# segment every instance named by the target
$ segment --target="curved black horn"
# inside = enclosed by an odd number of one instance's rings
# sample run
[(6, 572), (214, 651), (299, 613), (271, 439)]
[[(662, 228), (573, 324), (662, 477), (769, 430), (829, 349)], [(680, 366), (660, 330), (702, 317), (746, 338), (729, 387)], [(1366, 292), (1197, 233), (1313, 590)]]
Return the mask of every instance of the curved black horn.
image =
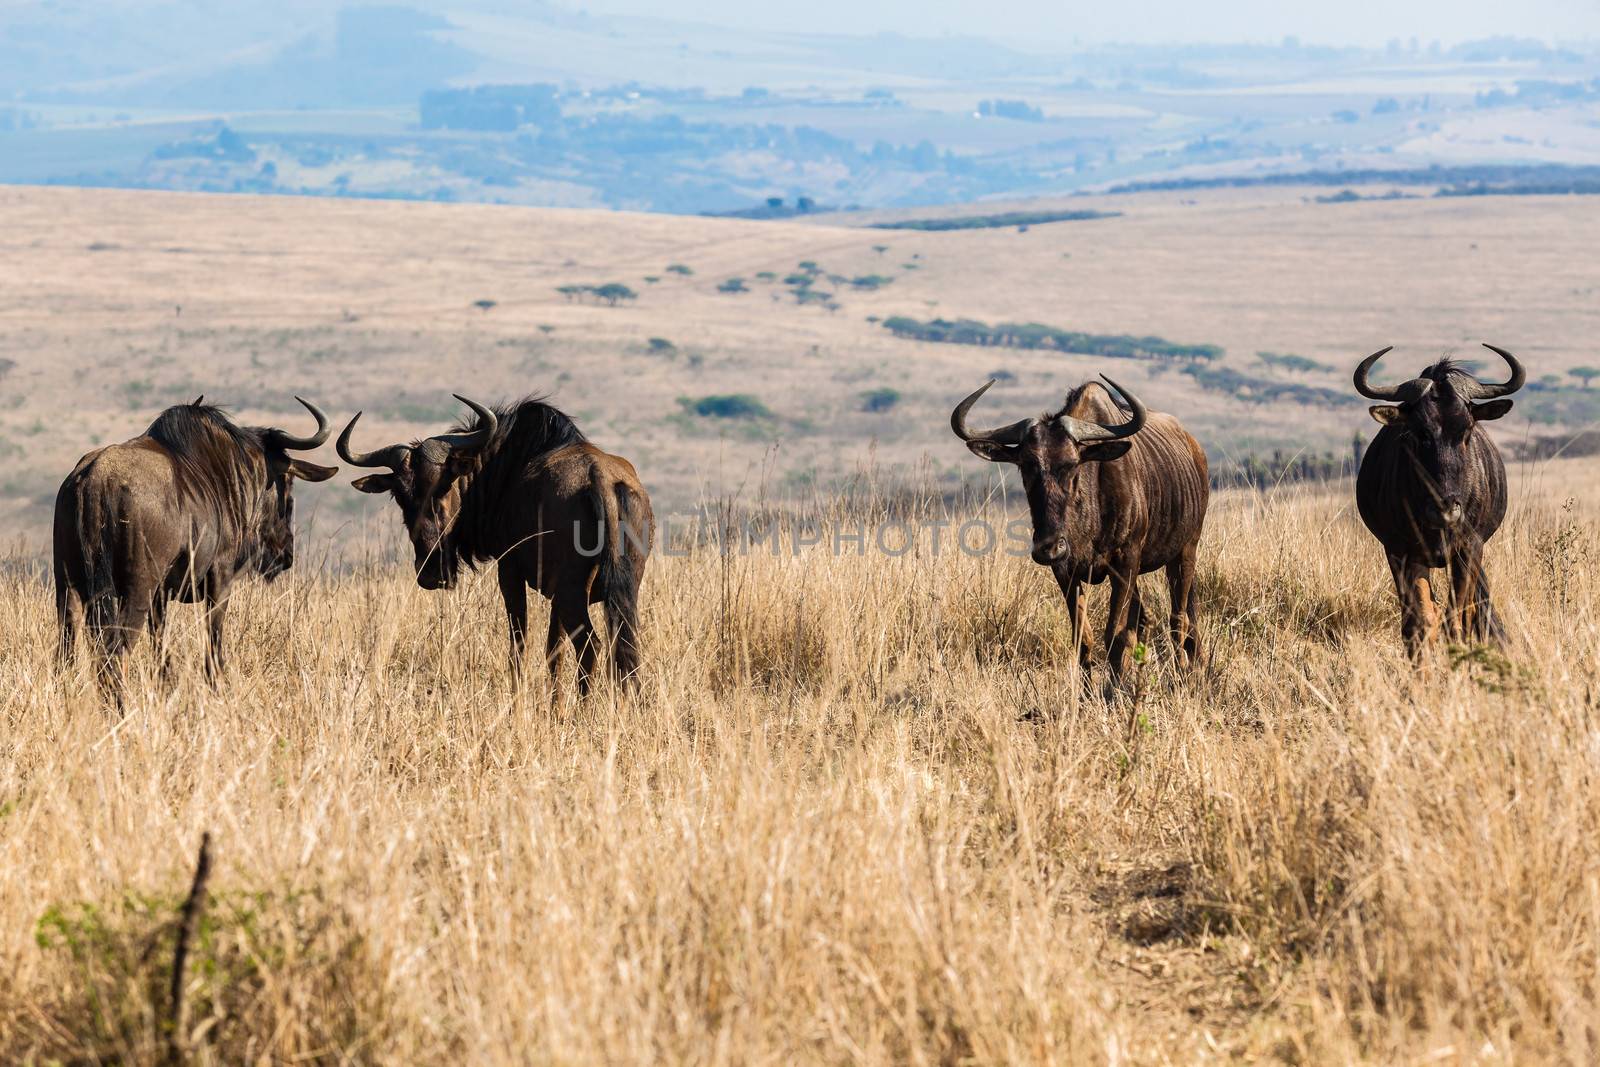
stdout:
[(1392, 350), (1393, 346), (1387, 346), (1363, 359), (1354, 372), (1354, 385), (1358, 393), (1369, 399), (1394, 402), (1400, 399), (1401, 387), (1381, 388), (1371, 386), (1368, 381), (1368, 375), (1373, 366), (1385, 355)]
[(441, 435), (437, 439), (454, 449), (470, 449), (480, 447), (493, 438), (498, 428), (498, 418), (492, 410), (459, 394), (452, 394), (456, 399), (473, 410), (479, 420), (478, 429), (469, 432)]
[(1484, 383), (1473, 377), (1466, 383), (1465, 399), (1474, 400), (1488, 400), (1508, 395), (1517, 391), (1524, 385), (1526, 378), (1526, 371), (1517, 359), (1508, 351), (1485, 342), (1482, 346), (1501, 356), (1511, 368), (1511, 377), (1505, 383)]
[(1131, 415), (1129, 421), (1117, 426), (1106, 426), (1066, 416), (1069, 431), (1074, 439), (1080, 443), (1129, 437), (1141, 430), (1148, 419), (1148, 411), (1135, 395), (1102, 373), (1101, 377), (1128, 405)]
[(356, 453), (350, 449), (350, 438), (354, 427), (361, 416), (362, 412), (358, 411), (340, 434), (336, 443), (336, 450), (341, 459), (352, 466), (367, 468), (385, 467), (398, 470), (400, 450), (407, 446), (401, 445), (393, 445), (367, 453)]
[(201, 394), (192, 401), (191, 406), (197, 407), (201, 405), (204, 399), (204, 394)]
[(325, 414), (315, 405), (297, 396), (295, 399), (304, 406), (317, 422), (318, 427), (316, 432), (308, 437), (295, 436), (281, 429), (273, 430), (273, 436), (278, 445), (286, 450), (311, 450), (319, 447), (326, 442), (331, 432), (331, 428)]
[(1012, 445), (1018, 442), (1034, 420), (1030, 418), (990, 430), (971, 431), (966, 424), (966, 415), (981, 396), (996, 383), (992, 377), (988, 382), (967, 396), (953, 411), (951, 417), (951, 428), (958, 437), (965, 441), (988, 440)]

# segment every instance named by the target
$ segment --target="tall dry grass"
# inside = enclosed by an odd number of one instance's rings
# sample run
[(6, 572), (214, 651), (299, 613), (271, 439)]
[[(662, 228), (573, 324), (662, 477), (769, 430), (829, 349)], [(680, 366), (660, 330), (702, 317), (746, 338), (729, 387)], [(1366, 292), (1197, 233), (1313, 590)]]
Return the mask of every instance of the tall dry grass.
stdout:
[(243, 588), (231, 617), (231, 676), (214, 691), (200, 680), (198, 621), (175, 610), (169, 685), (142, 647), (125, 717), (106, 710), (83, 673), (55, 669), (51, 599), (41, 569), (18, 563), (0, 591), (0, 1047), (6, 1060), (154, 1063), (163, 1057), (173, 928), (201, 830), (215, 831), (213, 895), (189, 971), (191, 1042), (200, 1061), (886, 1063), (1292, 1061), (1593, 1062), (1599, 1052), (1600, 724), (1595, 600), (1600, 574), (1592, 469), (1565, 465), (1521, 483), (1510, 522), (1489, 551), (1490, 575), (1514, 638), (1506, 651), (1444, 650), (1415, 667), (1401, 653), (1388, 577), (1345, 492), (1220, 496), (1208, 526), (1201, 587), (1207, 666), (1175, 676), (1156, 633), (1133, 695), (1109, 699), (1075, 674), (1061, 600), (1043, 569), (1007, 556), (845, 554), (656, 555), (644, 589), (648, 673), (638, 699), (549, 704), (542, 668), (517, 683), (503, 666), (504, 627), (490, 576), (449, 595), (418, 591), (405, 567), (365, 563)]

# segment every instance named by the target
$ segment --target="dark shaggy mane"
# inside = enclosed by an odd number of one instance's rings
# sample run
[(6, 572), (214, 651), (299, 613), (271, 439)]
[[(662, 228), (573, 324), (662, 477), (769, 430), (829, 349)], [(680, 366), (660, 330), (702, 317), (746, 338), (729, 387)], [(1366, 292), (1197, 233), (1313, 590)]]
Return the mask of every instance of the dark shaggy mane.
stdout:
[(1444, 381), (1452, 374), (1470, 375), (1471, 372), (1466, 369), (1460, 361), (1452, 357), (1444, 357), (1422, 370), (1420, 377), (1428, 378), (1438, 382)]
[(1081, 401), (1085, 400), (1091, 389), (1097, 389), (1105, 398), (1111, 410), (1115, 412), (1128, 413), (1127, 409), (1102, 382), (1091, 380), (1069, 390), (1066, 395), (1062, 406), (1055, 413), (1046, 413), (1046, 418), (1058, 418), (1074, 410)]
[[(549, 452), (585, 443), (587, 439), (571, 418), (540, 395), (534, 395), (492, 407), (498, 422), (496, 434), (482, 449), (478, 465), (465, 486), (452, 546), (466, 563), (475, 564), (488, 558), (486, 546), (491, 544), (506, 520), (502, 511), (522, 507), (528, 469)], [(460, 420), (452, 432), (470, 432), (479, 429), (482, 422), (476, 415)]]
[[(545, 395), (532, 395), (491, 407), (499, 422), (495, 438), (484, 447), (485, 455), (513, 452), (532, 459), (547, 452), (586, 442), (585, 436), (570, 417), (550, 403)], [(458, 421), (452, 432), (471, 432), (479, 429), (482, 421), (474, 414)]]
[(243, 526), (254, 495), (251, 490), (262, 449), (261, 430), (234, 425), (223, 408), (212, 405), (187, 404), (171, 407), (159, 414), (146, 431), (146, 436), (164, 448), (173, 458), (179, 495), (214, 508), (218, 518)]

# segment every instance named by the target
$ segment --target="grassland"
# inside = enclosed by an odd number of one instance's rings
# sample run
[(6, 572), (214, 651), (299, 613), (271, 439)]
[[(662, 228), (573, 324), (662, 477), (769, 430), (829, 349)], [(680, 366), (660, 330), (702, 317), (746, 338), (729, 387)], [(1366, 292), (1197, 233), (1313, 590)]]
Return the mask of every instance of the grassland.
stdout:
[[(708, 546), (653, 557), (642, 591), (647, 672), (639, 694), (550, 703), (544, 667), (512, 677), (493, 577), (426, 594), (397, 559), (395, 509), (335, 482), (301, 489), (298, 569), (272, 585), (242, 582), (231, 616), (231, 673), (215, 690), (199, 677), (201, 631), (193, 609), (174, 609), (167, 680), (142, 646), (123, 713), (106, 708), (82, 667), (58, 669), (42, 536), (45, 501), (81, 451), (137, 432), (161, 405), (202, 392), (260, 420), (294, 420), (298, 392), (343, 415), (364, 407), (360, 448), (445, 423), (453, 389), (486, 399), (551, 388), (599, 442), (633, 458), (660, 509), (775, 508), (849, 532), (880, 517), (943, 520), (953, 486), (992, 475), (948, 436), (949, 404), (996, 368), (1017, 376), (992, 392), (997, 421), (1040, 409), (1104, 364), (1065, 353), (902, 342), (880, 326), (892, 314), (1032, 321), (1225, 345), (1224, 367), (1287, 351), (1330, 366), (1296, 379), (1339, 388), (1352, 358), (1394, 342), (1412, 364), (1487, 339), (1512, 347), (1538, 375), (1592, 360), (1595, 220), (1571, 200), (1533, 197), (1315, 205), (1283, 190), (1106, 198), (1124, 216), (1083, 226), (911, 235), (834, 226), (454, 207), (0, 189), (0, 241), (13, 281), (0, 293), (2, 528), (13, 545), (0, 576), (0, 1062), (163, 1062), (174, 924), (203, 830), (215, 835), (212, 895), (189, 972), (189, 1019), (200, 1062), (1459, 1063), (1594, 1062), (1600, 1013), (1600, 704), (1600, 462), (1513, 464), (1512, 515), (1488, 552), (1489, 576), (1512, 637), (1505, 650), (1442, 648), (1415, 666), (1402, 654), (1390, 581), (1344, 486), (1216, 495), (1200, 562), (1203, 668), (1178, 674), (1157, 631), (1130, 694), (1077, 674), (1059, 593), (1026, 559), (933, 550), (931, 530), (904, 556), (822, 545), (725, 555)], [(1112, 374), (1197, 428), (1216, 458), (1260, 444), (1346, 442), (1361, 411), (1242, 405), (1140, 362), (1118, 361)], [(892, 286), (839, 293), (840, 312), (795, 303), (781, 279), (805, 260), (845, 277), (896, 272)], [(640, 295), (617, 308), (563, 300), (556, 287), (617, 281)], [(758, 419), (697, 416), (695, 399), (748, 396), (769, 410)], [(981, 505), (992, 519), (1022, 510), (1002, 489)], [(888, 411), (863, 411), (863, 393), (896, 390)], [(1495, 431), (1515, 439), (1534, 393)]]
[(1066, 617), (1047, 574), (1025, 560), (919, 548), (906, 555), (697, 551), (652, 559), (643, 602), (649, 670), (638, 697), (549, 704), (542, 666), (516, 682), (503, 665), (503, 619), (488, 575), (452, 595), (427, 594), (373, 550), (243, 591), (233, 616), (232, 674), (214, 691), (198, 677), (200, 631), (191, 611), (174, 618), (171, 687), (155, 684), (153, 651), (141, 650), (125, 717), (106, 710), (84, 672), (55, 669), (50, 594), (38, 566), (9, 567), (0, 586), (0, 723), (0, 1045), (9, 1061), (161, 1061), (173, 922), (203, 829), (216, 835), (213, 901), (190, 975), (190, 1020), (209, 1061), (858, 1063), (1593, 1062), (1600, 945), (1597, 822), (1597, 467), (1560, 462), (1517, 471), (1513, 516), (1490, 552), (1490, 574), (1513, 635), (1506, 651), (1449, 649), (1414, 667), (1401, 654), (1389, 581), (1344, 492), (1220, 496), (1202, 552), (1203, 670), (1177, 675), (1156, 633), (1133, 695), (1108, 699), (1072, 668)]
[[(1489, 339), (1523, 355), (1534, 377), (1590, 362), (1600, 320), (1591, 262), (1600, 220), (1579, 198), (1485, 198), (1315, 205), (1293, 189), (1161, 193), (1034, 204), (1124, 211), (1123, 216), (1079, 225), (942, 233), (878, 231), (822, 220), (801, 224), (488, 207), (9, 188), (0, 191), (0, 246), (11, 282), (0, 293), (0, 347), (17, 364), (0, 381), (0, 524), (39, 545), (58, 480), (87, 447), (136, 434), (160, 407), (203, 392), (255, 421), (303, 418), (293, 394), (308, 395), (340, 417), (364, 408), (362, 443), (432, 431), (453, 418), (452, 390), (487, 399), (548, 390), (600, 443), (633, 457), (661, 506), (678, 508), (761, 479), (792, 490), (839, 485), (866, 462), (909, 471), (928, 458), (947, 485), (979, 469), (947, 434), (951, 404), (998, 369), (1013, 373), (982, 409), (1013, 419), (1057, 403), (1064, 389), (1106, 369), (1104, 360), (1055, 352), (924, 344), (893, 338), (880, 323), (890, 316), (1046, 323), (1088, 333), (1151, 335), (1227, 349), (1222, 365), (1256, 373), (1255, 351), (1293, 352), (1334, 368), (1285, 379), (1345, 391), (1353, 361), (1384, 344), (1397, 345), (1393, 373)], [(1371, 424), (1360, 408), (1246, 403), (1199, 390), (1187, 376), (1119, 360), (1114, 374), (1159, 408), (1179, 412), (1217, 458), (1272, 447), (1338, 449)], [(767, 422), (684, 416), (681, 398), (751, 394), (775, 414)], [(371, 507), (339, 481), (307, 492), (301, 509), (337, 526)], [(782, 278), (813, 261), (838, 310), (797, 302)], [(618, 306), (563, 298), (560, 286), (624, 283), (640, 295)], [(860, 412), (859, 394), (871, 388), (895, 388), (903, 398), (890, 412)], [(1521, 417), (1542, 402), (1529, 393), (1496, 432), (1509, 441), (1529, 431)], [(894, 283), (863, 291), (827, 279), (890, 276)], [(744, 278), (749, 293), (717, 292), (728, 277)]]

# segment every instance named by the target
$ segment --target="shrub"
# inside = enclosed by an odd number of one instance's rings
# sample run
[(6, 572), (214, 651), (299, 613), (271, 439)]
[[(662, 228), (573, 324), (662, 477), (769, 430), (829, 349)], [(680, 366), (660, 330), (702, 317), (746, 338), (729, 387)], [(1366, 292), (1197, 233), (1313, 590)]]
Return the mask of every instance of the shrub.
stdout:
[(717, 287), (717, 292), (728, 293), (744, 293), (749, 291), (742, 277), (731, 277), (720, 283)]
[(869, 390), (860, 394), (861, 404), (861, 411), (871, 413), (880, 413), (889, 411), (897, 405), (901, 399), (901, 395), (896, 389), (884, 387)]
[(709, 395), (701, 398), (679, 398), (679, 404), (696, 416), (727, 419), (756, 419), (772, 417), (772, 412), (758, 399), (748, 394)]
[(668, 339), (660, 337), (650, 337), (647, 342), (650, 353), (670, 353), (676, 351), (676, 346)]
[[(386, 982), (364, 939), (346, 913), (314, 890), (289, 892), (214, 892), (197, 923), (185, 969), (188, 1034), (183, 1035), (199, 1062), (292, 1061), (320, 1057), (342, 1062), (369, 1056), (383, 1045), (383, 1032), (392, 1025), (382, 1000)], [(183, 896), (129, 894), (107, 905), (87, 902), (49, 906), (35, 925), (35, 941), (46, 959), (60, 959), (74, 978), (61, 984), (39, 1018), (26, 1021), (34, 1049), (45, 1062), (164, 1062), (172, 1043), (170, 982)]]
[(687, 265), (680, 263), (669, 264), (665, 269), (668, 272), (687, 277), (693, 275), (694, 271)]

